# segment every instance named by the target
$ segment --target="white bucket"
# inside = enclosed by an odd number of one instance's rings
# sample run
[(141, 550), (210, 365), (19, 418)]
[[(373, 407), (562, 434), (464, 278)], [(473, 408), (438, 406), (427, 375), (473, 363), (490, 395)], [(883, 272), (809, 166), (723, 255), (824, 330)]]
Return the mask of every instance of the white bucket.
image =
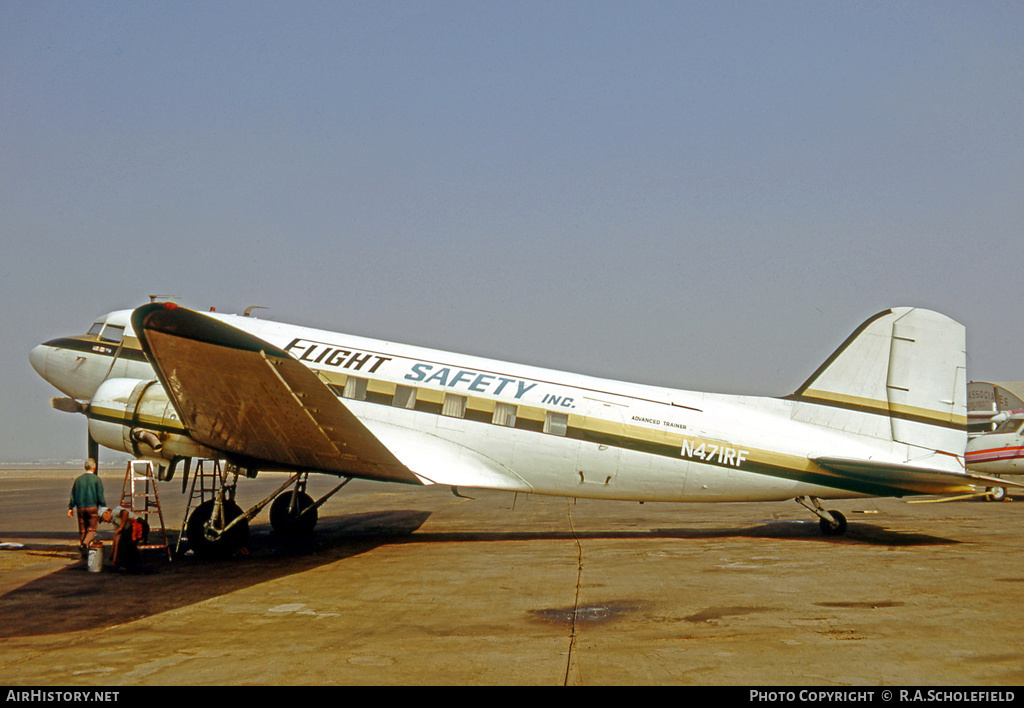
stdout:
[(103, 546), (94, 544), (90, 546), (87, 556), (87, 567), (89, 572), (101, 572), (103, 567)]

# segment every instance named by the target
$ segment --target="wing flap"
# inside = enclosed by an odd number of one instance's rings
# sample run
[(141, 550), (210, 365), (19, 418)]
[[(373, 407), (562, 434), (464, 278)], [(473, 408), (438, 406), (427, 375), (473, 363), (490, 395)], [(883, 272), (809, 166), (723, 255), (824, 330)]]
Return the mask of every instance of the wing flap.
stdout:
[(381, 443), (313, 372), (276, 346), (212, 318), (187, 309), (158, 303), (137, 308), (132, 319), (141, 344), (190, 435), (203, 445), (256, 461), (298, 469), (315, 470), (368, 479), (419, 484), (420, 480)]
[(458, 487), (491, 489), (529, 493), (534, 491), (531, 485), (503, 464), (477, 451), (441, 437), (382, 422), (375, 422), (370, 424), (374, 433), (395, 455), (425, 483)]

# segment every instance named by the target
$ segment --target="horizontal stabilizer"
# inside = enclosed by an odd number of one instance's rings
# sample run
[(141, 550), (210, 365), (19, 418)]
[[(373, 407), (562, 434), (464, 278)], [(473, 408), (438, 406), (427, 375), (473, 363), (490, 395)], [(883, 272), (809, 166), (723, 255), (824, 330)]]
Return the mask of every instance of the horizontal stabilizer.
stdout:
[(849, 480), (851, 486), (869, 485), (893, 490), (907, 494), (963, 494), (975, 491), (972, 485), (981, 486), (1015, 486), (1024, 487), (1024, 484), (1018, 484), (976, 474), (939, 471), (932, 469), (872, 460), (826, 457), (812, 458), (814, 463)]

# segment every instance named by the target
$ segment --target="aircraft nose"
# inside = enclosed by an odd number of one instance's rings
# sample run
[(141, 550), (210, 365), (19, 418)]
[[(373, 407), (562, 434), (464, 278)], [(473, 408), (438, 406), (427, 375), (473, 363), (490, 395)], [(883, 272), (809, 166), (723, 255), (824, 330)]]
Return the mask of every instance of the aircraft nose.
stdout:
[(29, 360), (32, 366), (40, 376), (45, 378), (45, 366), (46, 360), (50, 347), (40, 344), (33, 348), (29, 354)]

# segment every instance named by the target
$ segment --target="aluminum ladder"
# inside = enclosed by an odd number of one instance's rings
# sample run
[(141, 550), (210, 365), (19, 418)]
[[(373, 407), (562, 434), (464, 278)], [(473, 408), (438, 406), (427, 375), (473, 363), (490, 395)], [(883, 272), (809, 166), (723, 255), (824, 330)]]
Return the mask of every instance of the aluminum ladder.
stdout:
[(153, 524), (149, 523), (150, 515), (154, 511), (159, 519), (159, 528), (164, 543), (149, 543), (138, 546), (139, 550), (164, 549), (170, 561), (172, 557), (157, 488), (155, 471), (152, 461), (143, 459), (128, 461), (120, 502), (121, 506), (138, 514), (144, 515), (151, 534), (156, 530)]

